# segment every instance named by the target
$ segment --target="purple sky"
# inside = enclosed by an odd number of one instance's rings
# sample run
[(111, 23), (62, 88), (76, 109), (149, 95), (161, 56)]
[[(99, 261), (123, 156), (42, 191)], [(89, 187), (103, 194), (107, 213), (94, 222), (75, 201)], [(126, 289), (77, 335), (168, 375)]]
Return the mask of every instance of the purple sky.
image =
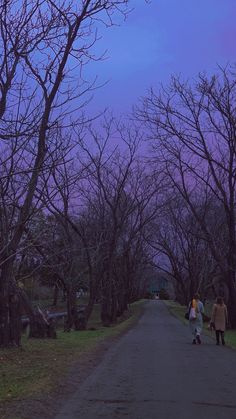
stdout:
[(89, 71), (99, 77), (100, 82), (110, 80), (107, 86), (96, 92), (93, 102), (90, 106), (93, 110), (100, 110), (108, 106), (116, 113), (125, 113), (130, 110), (140, 96), (144, 95), (150, 86), (156, 86), (161, 82), (166, 83), (172, 73), (180, 73), (189, 78), (193, 77), (199, 72), (205, 70), (210, 73), (216, 71), (217, 63), (224, 66), (228, 62), (236, 62), (236, 0), (152, 0), (150, 4), (146, 4), (144, 0), (133, 0), (131, 3), (134, 8), (126, 22), (122, 22), (120, 27), (113, 27), (103, 32), (103, 36), (97, 47), (99, 52), (107, 49), (108, 60), (90, 65)]

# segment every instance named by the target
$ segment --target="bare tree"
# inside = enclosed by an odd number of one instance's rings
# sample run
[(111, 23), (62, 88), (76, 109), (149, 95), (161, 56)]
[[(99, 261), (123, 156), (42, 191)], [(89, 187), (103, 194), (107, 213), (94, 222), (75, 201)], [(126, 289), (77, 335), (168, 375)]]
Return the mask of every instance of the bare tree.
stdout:
[[(96, 199), (99, 224), (104, 233), (103, 256), (103, 263), (101, 283), (101, 318), (104, 325), (108, 325), (115, 321), (118, 314), (127, 307), (127, 301), (130, 285), (128, 285), (127, 270), (122, 283), (121, 278), (117, 281), (116, 263), (118, 260), (118, 266), (125, 254), (128, 262), (128, 256), (138, 234), (141, 234), (141, 230), (145, 223), (144, 218), (144, 210), (154, 193), (147, 181), (148, 177), (145, 173), (137, 170), (138, 166), (138, 149), (139, 135), (136, 130), (125, 129), (124, 126), (119, 126), (109, 123), (106, 127), (105, 141), (95, 130), (90, 130), (90, 134), (97, 146), (97, 151), (94, 153), (90, 151), (84, 143), (80, 143), (86, 155), (86, 164), (90, 181), (91, 189), (96, 192), (97, 200)], [(117, 147), (113, 152), (106, 154), (107, 142), (110, 137), (117, 136), (123, 141), (125, 148), (123, 154)], [(146, 184), (146, 195), (140, 185), (142, 181)]]
[[(57, 1), (50, 0), (34, 1), (22, 0), (19, 5), (19, 1), (11, 0), (1, 4), (0, 22), (1, 32), (0, 46), (3, 52), (1, 60), (0, 73), (0, 114), (1, 118), (0, 131), (0, 137), (3, 142), (8, 141), (15, 142), (16, 148), (20, 154), (21, 143), (27, 144), (27, 150), (23, 157), (25, 171), (28, 175), (27, 187), (21, 197), (16, 220), (10, 235), (7, 234), (7, 244), (1, 249), (0, 298), (0, 346), (19, 345), (19, 331), (15, 340), (14, 333), (17, 314), (11, 307), (13, 301), (18, 301), (19, 297), (13, 273), (14, 261), (31, 212), (32, 206), (40, 175), (45, 168), (45, 163), (55, 127), (72, 124), (71, 113), (82, 106), (86, 100), (79, 100), (83, 94), (95, 87), (93, 83), (85, 83), (82, 72), (84, 66), (91, 58), (91, 48), (97, 38), (96, 25), (99, 20), (108, 26), (112, 25), (114, 13), (118, 11), (126, 14), (128, 1), (122, 0), (104, 2), (91, 0), (74, 1), (70, 2), (65, 0)], [(76, 99), (76, 105), (72, 105)]]
[[(235, 276), (236, 271), (235, 222), (235, 190), (236, 184), (235, 169), (236, 165), (235, 142), (236, 117), (235, 110), (236, 87), (234, 66), (220, 71), (218, 75), (211, 78), (201, 75), (195, 84), (186, 83), (177, 78), (173, 78), (171, 85), (168, 89), (162, 89), (159, 95), (152, 90), (149, 96), (144, 101), (143, 108), (137, 112), (139, 118), (148, 124), (150, 136), (153, 140), (155, 154), (163, 165), (163, 169), (175, 188), (183, 198), (198, 223), (210, 247), (213, 256), (220, 268), (229, 290), (229, 308), (231, 324), (236, 328), (236, 299)], [(207, 196), (213, 194), (216, 200), (223, 209), (227, 227), (227, 236), (225, 244), (226, 256), (220, 252), (211, 230), (204, 217), (200, 216), (197, 210), (196, 193)]]
[[(153, 184), (150, 175), (145, 169), (137, 154), (138, 134), (134, 129), (133, 133), (109, 118), (104, 121), (104, 129), (95, 130), (90, 124), (87, 134), (89, 138), (83, 139), (79, 138), (78, 150), (79, 162), (71, 167), (66, 163), (62, 166), (58, 167), (53, 174), (53, 180), (44, 191), (44, 203), (50, 211), (56, 216), (63, 227), (75, 232), (83, 246), (79, 249), (77, 257), (83, 252), (87, 269), (89, 293), (89, 301), (86, 311), (86, 320), (90, 316), (94, 303), (97, 299), (101, 300), (101, 316), (104, 324), (108, 325), (126, 310), (128, 302), (138, 294), (138, 278), (137, 271), (143, 261), (141, 254), (145, 247), (142, 243), (142, 231), (156, 212), (156, 188)], [(109, 146), (115, 137), (123, 141), (121, 146)], [(148, 209), (152, 201), (152, 211)]]
[[(171, 194), (171, 198), (168, 198), (166, 204), (158, 214), (158, 218), (152, 222), (147, 233), (146, 240), (151, 247), (156, 252), (155, 263), (158, 268), (168, 273), (173, 279), (176, 299), (182, 304), (188, 304), (194, 293), (199, 292), (204, 298), (211, 294), (219, 273), (219, 268), (210, 251), (208, 242), (205, 239), (200, 226), (186, 206), (185, 202), (181, 197), (176, 194)], [(198, 212), (204, 213), (204, 217), (209, 219), (212, 215), (209, 209), (203, 208), (198, 196)], [(215, 230), (217, 235), (219, 232)]]

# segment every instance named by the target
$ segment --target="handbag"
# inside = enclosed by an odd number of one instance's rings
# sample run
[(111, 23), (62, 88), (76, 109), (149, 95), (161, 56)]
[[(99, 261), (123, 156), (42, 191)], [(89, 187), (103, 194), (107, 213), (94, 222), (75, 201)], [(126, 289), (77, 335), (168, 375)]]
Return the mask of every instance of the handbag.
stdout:
[(208, 325), (207, 329), (211, 331), (215, 330), (215, 326), (214, 322), (210, 321), (210, 323)]
[(186, 320), (189, 320), (189, 311), (187, 311), (184, 316)]

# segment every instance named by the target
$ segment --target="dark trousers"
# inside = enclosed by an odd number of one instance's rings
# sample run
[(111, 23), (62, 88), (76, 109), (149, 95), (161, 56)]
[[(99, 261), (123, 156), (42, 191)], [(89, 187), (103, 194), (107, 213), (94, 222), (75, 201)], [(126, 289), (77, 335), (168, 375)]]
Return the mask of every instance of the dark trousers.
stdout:
[(220, 336), (221, 338), (221, 342), (224, 346), (225, 342), (224, 337), (224, 332), (219, 330), (217, 330), (215, 331), (216, 335), (216, 341), (218, 345), (220, 342)]

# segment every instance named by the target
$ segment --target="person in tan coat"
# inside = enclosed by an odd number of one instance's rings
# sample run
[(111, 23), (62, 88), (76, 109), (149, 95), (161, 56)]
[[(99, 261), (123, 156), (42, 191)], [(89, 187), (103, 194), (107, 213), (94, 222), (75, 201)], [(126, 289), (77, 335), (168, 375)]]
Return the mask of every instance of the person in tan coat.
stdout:
[(222, 297), (218, 297), (215, 304), (213, 306), (211, 317), (211, 323), (215, 329), (216, 339), (216, 344), (219, 345), (220, 343), (220, 337), (222, 345), (225, 345), (224, 333), (226, 328), (226, 325), (228, 321), (228, 316), (227, 309), (226, 305), (225, 305)]

